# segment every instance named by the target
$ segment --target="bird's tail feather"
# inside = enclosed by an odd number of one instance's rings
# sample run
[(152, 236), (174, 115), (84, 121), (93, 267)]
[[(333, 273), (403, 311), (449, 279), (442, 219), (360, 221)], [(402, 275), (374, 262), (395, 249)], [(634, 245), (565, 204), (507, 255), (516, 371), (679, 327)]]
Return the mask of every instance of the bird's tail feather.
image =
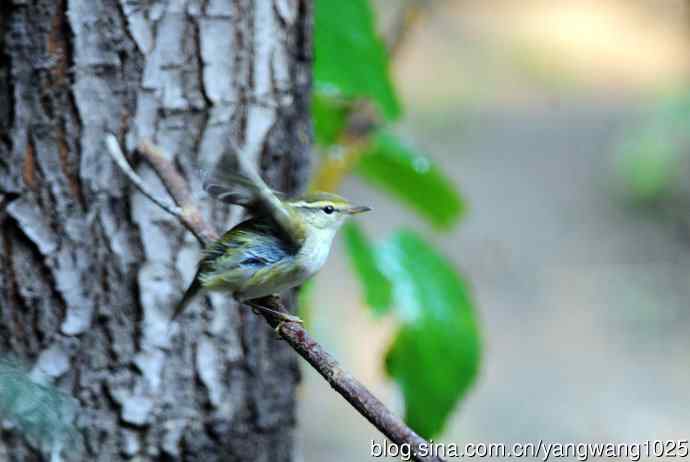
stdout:
[(174, 321), (184, 310), (195, 296), (199, 293), (202, 288), (202, 286), (197, 273), (195, 276), (193, 281), (189, 287), (185, 292), (182, 299), (176, 306), (170, 321)]

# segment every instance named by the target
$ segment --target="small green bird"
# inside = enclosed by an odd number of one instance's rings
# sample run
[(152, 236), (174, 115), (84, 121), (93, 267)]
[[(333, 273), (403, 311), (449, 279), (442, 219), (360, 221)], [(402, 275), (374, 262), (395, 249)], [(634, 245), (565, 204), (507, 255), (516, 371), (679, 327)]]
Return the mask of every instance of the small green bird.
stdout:
[[(235, 299), (260, 309), (268, 309), (251, 304), (250, 300), (281, 292), (300, 285), (316, 273), (324, 264), (328, 256), (335, 234), (349, 216), (369, 211), (370, 207), (353, 205), (345, 199), (335, 194), (320, 192), (308, 194), (298, 198), (288, 199), (278, 192), (271, 190), (254, 169), (238, 158), (242, 174), (226, 174), (227, 185), (211, 181), (205, 183), (205, 188), (210, 195), (224, 202), (244, 206), (253, 216), (231, 229), (205, 249), (195, 277), (173, 314), (173, 320), (180, 314), (195, 295), (204, 290), (217, 290), (230, 292)], [(286, 321), (300, 322), (299, 318), (274, 312)]]

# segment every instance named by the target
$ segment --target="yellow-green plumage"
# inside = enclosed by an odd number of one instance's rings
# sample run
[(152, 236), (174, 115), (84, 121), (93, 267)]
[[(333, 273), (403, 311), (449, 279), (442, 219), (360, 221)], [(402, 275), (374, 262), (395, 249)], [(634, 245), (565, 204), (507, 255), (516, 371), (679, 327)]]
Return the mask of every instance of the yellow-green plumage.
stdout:
[(179, 314), (194, 296), (202, 290), (221, 290), (230, 292), (239, 302), (278, 293), (301, 284), (321, 268), (327, 258), (335, 233), (348, 215), (369, 210), (365, 207), (353, 207), (348, 201), (337, 195), (328, 193), (311, 193), (296, 199), (285, 200), (279, 199), (280, 193), (273, 192), (262, 182), (256, 187), (248, 178), (232, 175), (234, 187), (228, 187), (213, 183), (207, 185), (207, 190), (214, 196), (223, 201), (246, 206), (255, 216), (237, 225), (205, 249), (196, 276), (174, 313), (173, 318)]
[(276, 233), (275, 225), (261, 216), (244, 222), (229, 231), (220, 239), (212, 244), (204, 253), (199, 276), (202, 286), (210, 289), (232, 287), (238, 296), (255, 286), (265, 285), (271, 281), (271, 277), (279, 278), (287, 273), (298, 250), (290, 245), (288, 241)]

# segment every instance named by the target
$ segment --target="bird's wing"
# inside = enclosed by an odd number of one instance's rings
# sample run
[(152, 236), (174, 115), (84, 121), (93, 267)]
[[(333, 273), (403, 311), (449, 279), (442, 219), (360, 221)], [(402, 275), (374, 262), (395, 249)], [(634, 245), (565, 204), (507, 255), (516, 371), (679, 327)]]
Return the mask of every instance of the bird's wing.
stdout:
[(284, 204), (282, 193), (272, 190), (242, 156), (238, 156), (239, 168), (242, 173), (229, 173), (225, 172), (221, 175), (207, 176), (204, 182), (204, 189), (212, 196), (223, 202), (240, 205), (253, 210), (257, 210), (263, 215), (269, 216), (281, 230), (284, 236), (298, 249), (304, 242), (306, 232), (304, 223), (300, 216), (291, 208)]
[(261, 218), (253, 218), (238, 225), (227, 232), (219, 239), (208, 246), (204, 251), (204, 257), (200, 265), (199, 275), (202, 280), (204, 286), (225, 285), (227, 284), (241, 286), (258, 272), (293, 257), (288, 244), (275, 234), (270, 223), (266, 220)]
[[(202, 170), (203, 184), (204, 190), (211, 196), (221, 202), (238, 205), (249, 208), (255, 208), (260, 207), (258, 189), (256, 185), (247, 177), (233, 172), (215, 172), (212, 174)], [(278, 191), (272, 190), (273, 194), (277, 197), (282, 199), (284, 195)]]

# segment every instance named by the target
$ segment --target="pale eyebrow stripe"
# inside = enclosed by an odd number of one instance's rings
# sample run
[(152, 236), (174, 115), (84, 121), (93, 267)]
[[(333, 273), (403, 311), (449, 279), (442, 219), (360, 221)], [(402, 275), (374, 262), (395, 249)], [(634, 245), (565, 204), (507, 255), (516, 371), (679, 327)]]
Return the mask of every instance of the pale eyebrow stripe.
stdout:
[(292, 203), (292, 206), (296, 207), (311, 208), (315, 209), (324, 207), (329, 205), (334, 207), (336, 210), (340, 210), (342, 208), (340, 206), (332, 202), (326, 201), (309, 202), (301, 201)]
[(300, 202), (296, 202), (292, 203), (292, 206), (297, 207), (309, 207), (309, 205), (307, 202), (303, 201), (298, 201)]

